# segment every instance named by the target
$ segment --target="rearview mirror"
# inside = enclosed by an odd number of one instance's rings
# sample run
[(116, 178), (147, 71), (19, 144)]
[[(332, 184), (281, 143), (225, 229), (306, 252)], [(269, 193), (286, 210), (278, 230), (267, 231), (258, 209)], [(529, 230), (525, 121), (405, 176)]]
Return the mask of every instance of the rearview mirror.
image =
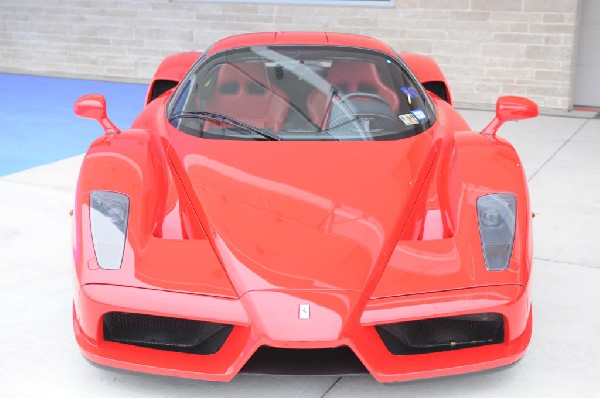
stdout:
[(120, 130), (108, 119), (106, 111), (106, 101), (103, 95), (97, 94), (88, 94), (77, 99), (74, 105), (74, 112), (78, 117), (93, 119), (97, 121), (108, 135), (115, 134), (119, 134)]
[(529, 99), (523, 97), (513, 96), (504, 96), (498, 98), (496, 105), (496, 115), (492, 121), (480, 132), (485, 135), (495, 136), (499, 128), (504, 122), (520, 120), (531, 118), (538, 116), (538, 108), (536, 103)]

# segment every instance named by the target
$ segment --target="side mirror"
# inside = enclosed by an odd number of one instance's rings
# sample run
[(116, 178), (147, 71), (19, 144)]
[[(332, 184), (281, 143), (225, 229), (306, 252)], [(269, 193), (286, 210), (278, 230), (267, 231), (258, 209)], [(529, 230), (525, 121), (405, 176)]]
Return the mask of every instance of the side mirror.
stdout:
[(75, 101), (74, 108), (74, 112), (77, 116), (96, 120), (104, 130), (107, 135), (119, 134), (120, 130), (108, 118), (106, 112), (106, 101), (103, 95), (97, 94), (89, 94), (81, 97)]
[(504, 96), (498, 98), (496, 105), (496, 115), (492, 121), (481, 131), (481, 134), (495, 136), (500, 126), (507, 121), (513, 121), (531, 118), (538, 116), (538, 108), (536, 103), (529, 99), (523, 97), (513, 96)]

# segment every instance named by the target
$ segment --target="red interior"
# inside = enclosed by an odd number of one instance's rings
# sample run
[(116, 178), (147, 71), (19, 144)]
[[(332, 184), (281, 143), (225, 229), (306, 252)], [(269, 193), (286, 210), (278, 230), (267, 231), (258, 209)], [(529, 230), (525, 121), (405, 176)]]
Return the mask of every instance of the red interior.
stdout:
[[(343, 95), (348, 93), (361, 92), (367, 92), (379, 95), (387, 101), (393, 111), (397, 113), (399, 108), (400, 102), (398, 97), (394, 91), (383, 83), (378, 72), (375, 64), (367, 62), (340, 60), (335, 60), (332, 64), (327, 76), (327, 81), (332, 85), (338, 87)], [(307, 107), (309, 115), (312, 121), (319, 126), (323, 126), (328, 113), (327, 104), (329, 99), (327, 94), (320, 90), (315, 90), (308, 96), (307, 103)]]
[(289, 108), (287, 95), (279, 89), (270, 85), (265, 65), (259, 62), (246, 62), (220, 65), (214, 91), (206, 103), (206, 111), (218, 113), (224, 113), (244, 122), (259, 128), (265, 128), (280, 131), (282, 127)]

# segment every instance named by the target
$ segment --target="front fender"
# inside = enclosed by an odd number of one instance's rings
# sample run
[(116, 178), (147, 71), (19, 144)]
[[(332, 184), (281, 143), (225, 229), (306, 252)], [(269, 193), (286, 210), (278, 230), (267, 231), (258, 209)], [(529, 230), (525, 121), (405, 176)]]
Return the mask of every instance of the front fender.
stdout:
[[(428, 205), (415, 218), (421, 217), (423, 222), (417, 223), (425, 228), (431, 223), (426, 218), (436, 214), (438, 220), (448, 219), (448, 224), (452, 226), (450, 233), (443, 236), (432, 236), (422, 232), (412, 239), (399, 241), (371, 298), (378, 298), (491, 285), (527, 285), (532, 261), (531, 213), (526, 179), (520, 159), (511, 144), (499, 137), (492, 137), (470, 132), (457, 132), (448, 136), (438, 159), (439, 164), (428, 188), (425, 200)], [(517, 220), (513, 250), (508, 269), (503, 271), (488, 271), (485, 266), (478, 226), (476, 200), (483, 194), (513, 192), (517, 199)]]
[[(131, 129), (116, 135), (103, 135), (92, 144), (83, 161), (79, 177), (74, 215), (75, 228), (74, 253), (76, 276), (80, 286), (95, 283), (197, 293), (219, 296), (237, 297), (177, 179), (173, 174), (165, 154), (166, 139), (161, 142), (157, 135), (143, 129)], [(102, 270), (97, 263), (91, 233), (89, 212), (90, 206), (90, 193), (95, 190), (107, 190), (125, 194), (130, 198), (129, 220), (121, 270)]]

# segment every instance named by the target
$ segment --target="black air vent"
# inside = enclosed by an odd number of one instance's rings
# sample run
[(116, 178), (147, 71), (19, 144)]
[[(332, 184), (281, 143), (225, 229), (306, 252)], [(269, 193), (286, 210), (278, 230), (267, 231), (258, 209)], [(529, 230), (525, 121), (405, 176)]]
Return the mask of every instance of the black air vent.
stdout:
[(167, 80), (156, 80), (153, 84), (152, 89), (150, 101), (151, 101), (170, 89), (176, 86), (178, 83), (177, 81)]
[(112, 312), (104, 315), (103, 320), (104, 340), (162, 350), (207, 355), (216, 353), (222, 346), (233, 329), (232, 325), (221, 324), (176, 318), (130, 313)]
[(433, 81), (429, 82), (423, 83), (425, 89), (435, 94), (442, 99), (447, 102), (449, 102), (448, 94), (446, 84), (445, 86), (444, 82), (438, 81)]
[(504, 338), (504, 327), (502, 314), (494, 313), (485, 313), (460, 316), (436, 318), (375, 326), (377, 331), (387, 349), (394, 355), (403, 355), (420, 354), (502, 343)]

